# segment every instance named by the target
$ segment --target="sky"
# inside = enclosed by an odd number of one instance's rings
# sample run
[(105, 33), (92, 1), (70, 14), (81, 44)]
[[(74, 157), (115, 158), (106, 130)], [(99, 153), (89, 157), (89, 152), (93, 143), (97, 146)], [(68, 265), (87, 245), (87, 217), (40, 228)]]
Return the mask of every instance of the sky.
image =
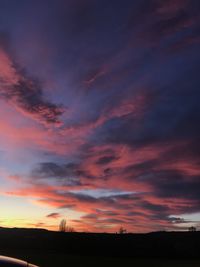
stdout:
[(122, 226), (129, 232), (144, 232), (170, 230), (187, 230), (190, 225), (200, 227), (200, 74), (200, 21), (199, 17), (200, 5), (199, 0), (100, 0), (0, 0), (0, 189), (0, 226), (9, 227), (33, 227), (57, 230), (60, 221), (65, 218), (68, 225), (77, 231), (98, 232), (116, 232)]

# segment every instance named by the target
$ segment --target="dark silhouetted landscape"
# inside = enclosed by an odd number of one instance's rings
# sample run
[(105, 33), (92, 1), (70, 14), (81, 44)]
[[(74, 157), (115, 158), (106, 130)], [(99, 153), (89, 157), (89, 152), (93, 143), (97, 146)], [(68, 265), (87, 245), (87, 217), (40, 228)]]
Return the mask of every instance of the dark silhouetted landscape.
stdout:
[(200, 232), (157, 232), (145, 234), (120, 234), (76, 233), (53, 232), (41, 229), (23, 229), (15, 228), (11, 229), (5, 228), (0, 228), (0, 254), (8, 256), (17, 257), (41, 266), (47, 267), (60, 266), (58, 267), (71, 266), (134, 266), (138, 267), (145, 266), (154, 267), (159, 266), (174, 267), (180, 266), (195, 267), (200, 266)]

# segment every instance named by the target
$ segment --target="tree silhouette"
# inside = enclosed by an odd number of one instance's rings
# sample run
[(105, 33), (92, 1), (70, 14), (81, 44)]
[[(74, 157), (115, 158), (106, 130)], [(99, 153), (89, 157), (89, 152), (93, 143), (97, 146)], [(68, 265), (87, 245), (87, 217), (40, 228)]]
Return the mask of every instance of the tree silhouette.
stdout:
[(128, 233), (127, 232), (127, 230), (125, 228), (121, 227), (119, 228), (119, 232), (117, 233), (122, 234)]
[(62, 232), (66, 232), (66, 220), (64, 219), (62, 219), (59, 225), (59, 231)]
[(74, 228), (70, 226), (66, 226), (66, 232), (71, 232), (69, 233), (75, 232), (75, 229)]
[(191, 227), (190, 226), (188, 230), (191, 232), (195, 232), (196, 231), (196, 227), (192, 226)]

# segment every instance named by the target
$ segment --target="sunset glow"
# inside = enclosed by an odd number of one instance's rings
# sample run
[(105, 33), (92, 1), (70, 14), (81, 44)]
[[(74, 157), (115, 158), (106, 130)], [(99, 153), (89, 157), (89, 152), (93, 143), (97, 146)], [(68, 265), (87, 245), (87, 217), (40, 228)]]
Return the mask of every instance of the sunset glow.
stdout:
[(67, 224), (77, 231), (98, 232), (116, 232), (122, 226), (130, 232), (144, 232), (164, 230), (185, 230), (192, 225), (198, 228), (200, 224), (200, 82), (199, 72), (200, 66), (199, 39), (199, 1), (175, 0), (164, 1), (154, 0), (123, 1), (105, 0), (30, 1), (24, 0), (14, 1), (0, 0), (0, 199), (0, 226), (42, 228), (57, 230), (60, 221), (66, 218)]

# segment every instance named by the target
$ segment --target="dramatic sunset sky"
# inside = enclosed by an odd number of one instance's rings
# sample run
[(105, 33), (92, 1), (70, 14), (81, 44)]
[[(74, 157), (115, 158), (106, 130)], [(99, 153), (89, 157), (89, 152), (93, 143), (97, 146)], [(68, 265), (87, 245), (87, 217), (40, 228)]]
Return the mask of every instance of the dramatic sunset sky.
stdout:
[(0, 0), (0, 203), (0, 226), (17, 227), (36, 227), (56, 230), (61, 219), (66, 218), (67, 224), (79, 231), (114, 232), (122, 226), (131, 232), (144, 232), (162, 230), (184, 230), (192, 225), (200, 227), (200, 56), (200, 21), (199, 16), (200, 0), (58, 0)]

